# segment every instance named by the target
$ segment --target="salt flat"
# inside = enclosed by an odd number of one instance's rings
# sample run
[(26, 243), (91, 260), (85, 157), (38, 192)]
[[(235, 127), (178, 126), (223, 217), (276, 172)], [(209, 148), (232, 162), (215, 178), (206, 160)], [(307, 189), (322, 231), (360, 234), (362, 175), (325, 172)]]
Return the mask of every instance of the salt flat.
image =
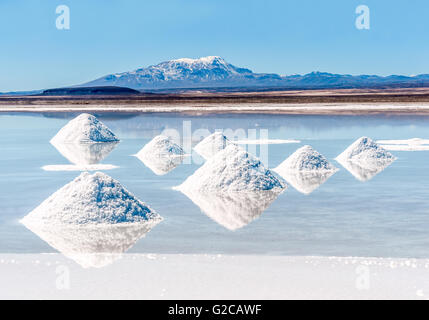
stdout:
[(394, 113), (417, 114), (425, 114), (429, 113), (429, 104), (425, 102), (420, 103), (377, 103), (373, 104), (365, 103), (354, 104), (342, 103), (310, 103), (306, 104), (272, 103), (183, 103), (170, 104), (164, 103), (134, 104), (126, 104), (116, 103), (108, 105), (94, 103), (86, 105), (68, 104), (50, 104), (28, 105), (23, 104), (17, 105), (0, 105), (0, 112), (99, 112), (154, 113), (152, 112), (166, 113), (170, 112), (177, 113), (262, 113), (301, 114), (372, 114), (390, 112)]
[(429, 259), (356, 258), (350, 257), (295, 257), (287, 256), (221, 255), (141, 254), (124, 254), (122, 258), (103, 268), (83, 268), (59, 254), (1, 254), (0, 259), (0, 299), (7, 299), (193, 299), (425, 299), (429, 297)]

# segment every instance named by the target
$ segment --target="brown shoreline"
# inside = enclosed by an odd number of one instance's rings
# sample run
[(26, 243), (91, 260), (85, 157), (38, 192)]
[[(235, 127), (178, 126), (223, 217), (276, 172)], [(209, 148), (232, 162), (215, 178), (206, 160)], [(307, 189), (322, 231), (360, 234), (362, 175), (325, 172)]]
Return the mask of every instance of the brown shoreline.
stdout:
[[(429, 115), (429, 88), (405, 88), (401, 89), (354, 89), (320, 90), (271, 91), (259, 92), (209, 92), (191, 91), (180, 93), (148, 94), (110, 96), (106, 95), (76, 96), (45, 96), (41, 95), (27, 96), (0, 96), (0, 112), (67, 112), (81, 110), (97, 110), (101, 112), (159, 112), (177, 112), (191, 114), (224, 113), (302, 114), (320, 114), (324, 115), (341, 114), (414, 114)], [(360, 104), (362, 108), (357, 109), (350, 106)]]

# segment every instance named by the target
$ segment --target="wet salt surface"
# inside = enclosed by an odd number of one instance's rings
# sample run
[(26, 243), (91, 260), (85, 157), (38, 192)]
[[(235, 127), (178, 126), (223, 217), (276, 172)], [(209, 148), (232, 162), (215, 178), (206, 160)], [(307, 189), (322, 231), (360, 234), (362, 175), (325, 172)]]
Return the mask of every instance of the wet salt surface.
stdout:
[[(166, 115), (150, 114), (135, 116), (120, 114), (102, 114), (98, 117), (122, 140), (100, 163), (118, 167), (106, 172), (139, 198), (155, 209), (165, 220), (156, 226), (130, 249), (130, 253), (161, 253), (301, 255), (429, 258), (429, 190), (427, 183), (429, 176), (429, 152), (391, 152), (399, 159), (366, 182), (361, 182), (333, 159), (359, 137), (368, 136), (376, 140), (397, 140), (415, 138), (429, 138), (429, 117), (344, 116), (340, 117), (271, 115), (217, 115), (196, 117), (173, 114)], [(158, 176), (133, 155), (162, 130), (175, 128), (182, 132), (183, 121), (191, 121), (192, 130), (207, 129), (213, 133), (216, 129), (269, 129), (269, 139), (297, 139), (302, 143), (263, 145), (269, 152), (268, 167), (274, 168), (300, 147), (307, 144), (315, 148), (340, 170), (306, 196), (291, 186), (281, 194), (260, 214), (257, 205), (266, 206), (266, 200), (249, 204), (247, 197), (228, 199), (237, 213), (249, 206), (252, 219), (240, 219), (248, 223), (233, 231), (218, 222), (225, 218), (212, 210), (206, 215), (191, 199), (171, 188), (180, 184), (201, 165), (182, 163), (163, 176)], [(44, 171), (43, 166), (72, 164), (48, 142), (75, 114), (62, 114), (45, 116), (38, 114), (4, 115), (0, 116), (0, 231), (0, 253), (49, 253), (57, 251), (17, 221), (22, 218), (57, 190), (74, 179), (80, 173), (72, 171)], [(229, 208), (228, 203), (216, 196), (218, 208)], [(249, 145), (249, 152), (259, 152), (259, 146)]]

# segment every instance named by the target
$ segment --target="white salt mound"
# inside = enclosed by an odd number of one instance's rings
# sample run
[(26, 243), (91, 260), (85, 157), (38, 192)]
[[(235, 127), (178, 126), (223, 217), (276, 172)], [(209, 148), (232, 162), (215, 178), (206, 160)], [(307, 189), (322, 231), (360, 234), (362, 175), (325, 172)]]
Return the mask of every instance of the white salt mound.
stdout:
[(159, 135), (154, 138), (148, 143), (138, 152), (136, 156), (140, 158), (141, 157), (154, 157), (175, 156), (184, 156), (184, 151), (181, 146), (176, 143), (168, 137), (163, 135)]
[(208, 159), (212, 157), (232, 143), (227, 137), (220, 132), (215, 132), (209, 136), (204, 139), (193, 148), (199, 154), (205, 159)]
[(158, 214), (124, 188), (121, 184), (104, 173), (98, 172), (91, 174), (85, 172), (57, 191), (30, 213), (20, 221), (25, 224), (30, 223), (35, 223), (55, 225), (90, 225), (128, 223), (135, 223), (162, 219)]
[(397, 159), (389, 152), (380, 146), (368, 137), (361, 137), (353, 143), (342, 153), (336, 158), (337, 161), (342, 162), (348, 161), (371, 166), (376, 165), (382, 163), (390, 163)]
[(220, 151), (214, 156), (206, 161), (195, 173), (186, 179), (184, 183), (174, 189), (182, 191), (195, 190), (201, 192), (205, 191), (226, 192), (254, 191), (271, 190), (282, 190), (286, 188), (286, 184), (274, 175), (270, 170), (265, 167), (260, 160), (250, 154), (240, 147), (234, 144), (230, 144), (224, 150)]
[(286, 171), (334, 171), (339, 170), (327, 161), (328, 160), (321, 154), (308, 145), (307, 145), (300, 148), (296, 151), (276, 168), (273, 170), (279, 173)]
[(119, 140), (108, 127), (98, 120), (95, 116), (85, 113), (83, 113), (71, 121), (66, 125), (51, 139), (51, 143), (86, 143), (109, 142), (114, 142)]
[(335, 159), (358, 180), (364, 182), (369, 180), (381, 172), (397, 159), (389, 152), (367, 137), (362, 137), (349, 146), (345, 151)]
[(171, 171), (175, 168), (182, 163), (185, 152), (181, 146), (177, 144), (171, 139), (166, 136), (161, 135), (157, 136), (142, 148), (135, 156), (146, 165), (150, 169), (157, 175), (164, 175)]

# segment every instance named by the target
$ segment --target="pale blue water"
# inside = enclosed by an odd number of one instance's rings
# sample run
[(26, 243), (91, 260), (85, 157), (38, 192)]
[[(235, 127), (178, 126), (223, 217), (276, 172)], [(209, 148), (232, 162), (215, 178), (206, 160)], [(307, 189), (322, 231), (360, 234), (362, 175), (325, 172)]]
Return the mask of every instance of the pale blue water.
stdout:
[[(131, 248), (129, 252), (256, 254), (362, 256), (393, 257), (429, 257), (429, 152), (393, 152), (399, 159), (371, 180), (365, 183), (357, 180), (333, 159), (357, 138), (364, 135), (377, 139), (429, 138), (429, 118), (420, 116), (411, 117), (375, 116), (368, 117), (354, 116), (329, 117), (323, 116), (251, 115), (220, 115), (192, 117), (175, 114), (116, 115), (102, 114), (98, 116), (121, 138), (121, 142), (102, 163), (118, 165), (120, 168), (105, 172), (122, 183), (129, 190), (152, 207), (166, 219)], [(300, 139), (302, 144), (269, 145), (269, 167), (275, 167), (300, 146), (310, 144), (341, 170), (310, 195), (301, 194), (291, 187), (277, 198), (261, 216), (241, 229), (230, 231), (208, 217), (184, 195), (171, 189), (195, 171), (198, 165), (183, 164), (164, 176), (157, 176), (135, 157), (129, 156), (136, 153), (153, 137), (166, 128), (182, 129), (183, 121), (191, 121), (193, 130), (206, 128), (212, 131), (216, 129), (268, 129), (270, 139)], [(17, 222), (54, 192), (77, 176), (79, 172), (50, 172), (40, 169), (45, 165), (70, 163), (48, 142), (75, 114), (42, 115), (37, 114), (0, 115), (0, 253), (23, 253), (56, 252), (47, 243)]]

